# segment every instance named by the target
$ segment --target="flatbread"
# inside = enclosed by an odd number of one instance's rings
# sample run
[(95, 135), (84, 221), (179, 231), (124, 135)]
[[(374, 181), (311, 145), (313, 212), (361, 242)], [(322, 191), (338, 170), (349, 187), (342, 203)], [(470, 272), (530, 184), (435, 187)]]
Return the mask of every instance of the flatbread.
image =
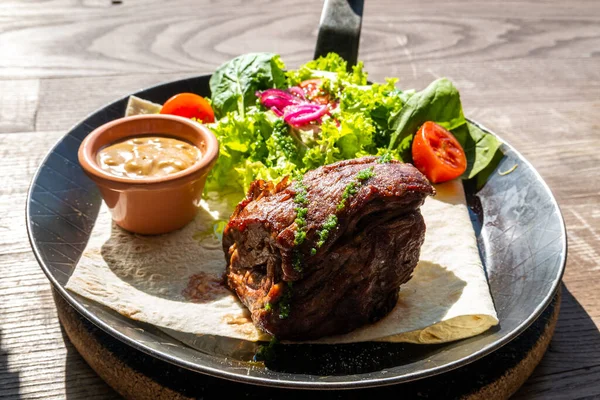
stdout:
[[(219, 284), (226, 266), (218, 232), (222, 228), (239, 196), (210, 193), (202, 204), (198, 218), (181, 230), (161, 236), (144, 236), (128, 233), (113, 224), (107, 207), (103, 203), (86, 249), (66, 286), (69, 290), (102, 304), (130, 318), (172, 330), (200, 335), (215, 335), (251, 341), (268, 340), (269, 336), (257, 329), (251, 321), (248, 312), (235, 295)], [(347, 334), (319, 339), (318, 343), (347, 343), (369, 341), (428, 343), (441, 343), (473, 336), (485, 331), (498, 322), (466, 205), (462, 183), (457, 180), (436, 186), (437, 197), (427, 199), (422, 209), (427, 229), (419, 263), (411, 280), (400, 288), (398, 303), (391, 313), (376, 323), (365, 326)]]
[(162, 105), (134, 96), (129, 96), (127, 105), (126, 106), (125, 117), (136, 115), (155, 114), (159, 114), (162, 108)]

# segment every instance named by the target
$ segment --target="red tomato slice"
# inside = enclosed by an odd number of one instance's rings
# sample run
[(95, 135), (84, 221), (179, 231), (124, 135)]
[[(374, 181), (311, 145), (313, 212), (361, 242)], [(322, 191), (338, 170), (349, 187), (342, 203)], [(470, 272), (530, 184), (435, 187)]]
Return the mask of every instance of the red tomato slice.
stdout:
[(461, 146), (454, 136), (447, 130), (434, 122), (428, 121), (419, 129), (413, 140), (412, 149), (413, 164), (420, 171), (433, 183), (439, 183), (451, 180), (456, 178), (463, 174), (467, 166), (466, 156)]
[(323, 93), (322, 89), (323, 80), (317, 78), (303, 81), (298, 85), (304, 92), (307, 98), (311, 101), (315, 103), (324, 105), (328, 104), (330, 99), (328, 94)]
[(165, 102), (160, 112), (162, 114), (169, 114), (176, 115), (188, 118), (195, 118), (205, 123), (210, 123), (215, 122), (214, 113), (208, 101), (196, 94), (190, 93), (181, 93), (172, 97)]

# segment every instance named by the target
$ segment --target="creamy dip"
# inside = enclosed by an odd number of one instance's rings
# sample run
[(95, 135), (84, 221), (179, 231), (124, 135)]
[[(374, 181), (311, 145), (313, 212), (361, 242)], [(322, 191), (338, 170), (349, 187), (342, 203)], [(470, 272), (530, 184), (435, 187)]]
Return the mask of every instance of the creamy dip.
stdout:
[(159, 136), (141, 136), (131, 138), (109, 145), (98, 152), (97, 161), (102, 169), (115, 176), (139, 179), (165, 176), (179, 172), (191, 167), (201, 159), (202, 155), (200, 149), (190, 143), (174, 138)]

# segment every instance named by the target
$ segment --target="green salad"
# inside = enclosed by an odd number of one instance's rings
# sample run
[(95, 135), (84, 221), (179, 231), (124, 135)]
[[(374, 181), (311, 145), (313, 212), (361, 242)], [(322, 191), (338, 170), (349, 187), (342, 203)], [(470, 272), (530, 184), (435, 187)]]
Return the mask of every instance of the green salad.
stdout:
[(305, 64), (298, 69), (286, 71), (285, 66), (278, 55), (270, 53), (254, 53), (240, 56), (219, 67), (210, 80), (211, 104), (217, 121), (210, 125), (220, 143), (220, 156), (206, 183), (207, 190), (218, 190), (228, 187), (234, 190), (246, 190), (254, 179), (278, 180), (285, 176), (296, 176), (314, 168), (342, 160), (371, 155), (413, 163), (413, 140), (417, 132), (426, 122), (431, 121), (451, 132), (464, 151), (466, 167), (460, 177), (464, 179), (474, 179), (481, 187), (501, 159), (500, 140), (467, 121), (464, 116), (458, 91), (451, 81), (445, 78), (437, 79), (421, 91), (401, 90), (396, 87), (397, 79), (387, 79), (385, 83), (369, 83), (362, 62), (348, 70), (346, 61), (334, 53)]

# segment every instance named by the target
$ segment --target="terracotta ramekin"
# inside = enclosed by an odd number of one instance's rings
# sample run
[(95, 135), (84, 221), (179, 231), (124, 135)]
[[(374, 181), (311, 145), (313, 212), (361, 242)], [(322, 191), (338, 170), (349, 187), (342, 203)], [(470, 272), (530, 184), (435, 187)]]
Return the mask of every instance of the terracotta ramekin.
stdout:
[[(213, 133), (203, 125), (186, 118), (169, 115), (156, 114), (135, 116), (118, 119), (103, 125), (91, 132), (83, 141), (78, 152), (79, 162), (85, 172), (97, 185), (104, 200), (110, 209), (115, 223), (126, 230), (141, 234), (162, 234), (181, 228), (194, 219), (197, 213), (207, 175), (217, 160), (219, 153), (219, 144)], [(105, 146), (127, 138), (142, 135), (163, 135), (187, 141), (198, 147), (202, 153), (202, 159), (190, 168), (164, 177), (137, 179), (114, 176), (101, 169), (97, 162), (97, 153)]]

